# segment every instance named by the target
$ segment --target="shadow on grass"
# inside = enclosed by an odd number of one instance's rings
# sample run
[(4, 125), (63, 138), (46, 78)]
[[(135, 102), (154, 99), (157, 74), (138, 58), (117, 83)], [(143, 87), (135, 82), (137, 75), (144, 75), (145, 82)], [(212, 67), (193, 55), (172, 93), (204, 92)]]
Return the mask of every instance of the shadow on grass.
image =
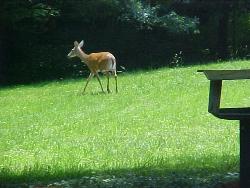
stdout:
[(58, 170), (57, 168), (56, 172), (49, 168), (45, 169), (29, 169), (21, 174), (12, 174), (11, 170), (5, 170), (0, 173), (0, 188), (14, 188), (18, 187), (25, 188), (42, 188), (49, 187), (66, 188), (72, 187), (76, 188), (81, 187), (139, 187), (147, 187), (184, 188), (191, 188), (195, 187), (210, 188), (218, 187), (226, 182), (237, 182), (239, 178), (239, 172), (230, 172), (229, 169), (232, 169), (234, 164), (217, 164), (213, 167), (196, 168), (194, 169), (189, 168), (187, 163), (173, 168), (166, 168), (150, 166), (146, 167), (113, 169), (105, 170), (87, 170), (79, 168), (78, 169)]
[[(55, 76), (51, 76), (51, 78), (44, 77), (44, 74), (40, 73), (42, 75), (35, 77), (37, 78), (32, 78), (31, 75), (27, 75), (23, 77), (27, 77), (26, 79), (20, 78), (20, 76), (16, 78), (7, 78), (1, 81), (0, 79), (0, 89), (5, 88), (14, 88), (23, 85), (27, 86), (32, 85), (42, 86), (43, 85), (51, 82), (55, 82), (64, 80), (77, 79), (83, 79), (85, 82), (89, 74), (89, 71), (86, 66), (83, 70), (87, 72), (86, 73), (82, 75), (77, 75), (69, 74), (67, 71), (67, 74), (63, 74), (59, 76), (53, 75)], [(163, 65), (161, 61), (155, 64), (144, 66), (137, 66), (125, 68), (118, 68), (118, 71), (122, 72), (118, 74), (120, 74), (128, 72), (129, 73), (135, 73), (139, 71), (144, 71), (155, 70), (163, 68), (177, 68), (179, 67), (172, 66), (169, 64), (164, 64)], [(217, 61), (197, 61), (195, 62), (188, 62), (180, 66), (181, 67), (187, 67), (201, 65), (207, 65), (215, 63)]]

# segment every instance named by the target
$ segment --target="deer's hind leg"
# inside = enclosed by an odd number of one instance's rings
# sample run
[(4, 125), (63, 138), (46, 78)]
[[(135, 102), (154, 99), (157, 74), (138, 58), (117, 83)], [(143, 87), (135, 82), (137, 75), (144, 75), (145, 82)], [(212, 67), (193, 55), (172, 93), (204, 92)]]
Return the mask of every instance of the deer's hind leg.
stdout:
[(110, 74), (108, 70), (106, 73), (105, 71), (105, 73), (107, 77), (107, 90), (109, 94), (111, 92), (109, 86), (109, 80)]
[(116, 85), (116, 93), (118, 93), (118, 86), (117, 75), (116, 71), (113, 72), (115, 79), (116, 84), (115, 82)]

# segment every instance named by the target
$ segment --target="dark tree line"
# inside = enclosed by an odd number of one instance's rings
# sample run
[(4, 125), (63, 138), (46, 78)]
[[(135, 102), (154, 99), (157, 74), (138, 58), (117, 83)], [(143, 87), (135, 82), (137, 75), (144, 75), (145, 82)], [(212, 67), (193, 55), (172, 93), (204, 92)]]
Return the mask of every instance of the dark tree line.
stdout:
[(217, 0), (212, 1), (202, 0), (69, 0), (11, 0), (13, 1), (3, 0), (0, 4), (0, 83), (17, 83), (30, 82), (45, 79), (55, 79), (74, 76), (80, 76), (85, 73), (81, 63), (76, 61), (69, 61), (66, 57), (67, 52), (72, 48), (73, 41), (84, 39), (86, 44), (85, 48), (87, 52), (107, 50), (115, 54), (119, 64), (124, 66), (128, 69), (167, 66), (172, 65), (176, 66), (178, 62), (184, 63), (191, 63), (211, 61), (220, 59), (239, 58), (245, 58), (249, 57), (250, 31), (250, 2), (246, 0)]
[[(219, 58), (223, 59), (227, 59), (231, 56), (236, 56), (241, 54), (236, 54), (238, 50), (244, 46), (250, 43), (249, 42), (246, 36), (248, 35), (247, 32), (243, 33), (246, 41), (241, 41), (240, 34), (236, 32), (241, 32), (245, 29), (249, 30), (250, 25), (242, 20), (249, 18), (250, 2), (247, 0), (224, 0), (218, 1), (192, 0), (184, 6), (180, 1), (175, 3), (176, 8), (180, 9), (188, 14), (193, 14), (197, 15), (200, 19), (200, 27), (208, 28), (209, 19), (214, 19), (214, 25), (217, 31), (216, 30), (217, 37), (216, 44), (214, 47), (216, 50)], [(236, 40), (239, 38), (240, 40)]]

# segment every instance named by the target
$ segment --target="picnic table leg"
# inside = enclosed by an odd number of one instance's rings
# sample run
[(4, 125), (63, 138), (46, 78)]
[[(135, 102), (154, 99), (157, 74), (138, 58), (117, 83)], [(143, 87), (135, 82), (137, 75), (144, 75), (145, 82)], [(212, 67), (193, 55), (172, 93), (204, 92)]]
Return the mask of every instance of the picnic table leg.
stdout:
[(240, 187), (243, 188), (250, 188), (250, 123), (250, 119), (245, 119), (247, 120), (240, 120)]
[(209, 99), (208, 112), (212, 113), (213, 114), (214, 114), (218, 113), (220, 105), (221, 93), (222, 84), (222, 80), (211, 80), (210, 83)]

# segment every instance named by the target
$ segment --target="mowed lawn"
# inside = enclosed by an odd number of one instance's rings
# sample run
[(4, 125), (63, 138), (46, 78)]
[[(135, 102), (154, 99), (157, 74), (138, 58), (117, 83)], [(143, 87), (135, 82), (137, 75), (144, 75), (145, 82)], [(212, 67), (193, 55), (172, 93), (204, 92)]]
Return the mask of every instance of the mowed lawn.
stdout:
[[(91, 80), (85, 94), (79, 96), (79, 90), (83, 88), (86, 79), (55, 81), (23, 86), (0, 88), (0, 182), (21, 182), (58, 179), (63, 178), (74, 178), (86, 176), (96, 176), (107, 174), (114, 176), (128, 176), (132, 174), (136, 176), (144, 176), (161, 177), (175, 174), (190, 178), (194, 178), (219, 177), (239, 171), (239, 129), (238, 122), (217, 119), (207, 112), (209, 82), (202, 73), (197, 73), (197, 69), (241, 69), (250, 67), (250, 61), (233, 61), (178, 68), (163, 68), (155, 70), (141, 71), (132, 73), (126, 72), (118, 75), (118, 84), (119, 94), (115, 93), (114, 79), (111, 79), (112, 94), (102, 94), (96, 79)], [(250, 106), (250, 88), (248, 79), (239, 81), (225, 81), (222, 93), (222, 107), (229, 107)], [(106, 86), (106, 78), (102, 77), (103, 86)]]

